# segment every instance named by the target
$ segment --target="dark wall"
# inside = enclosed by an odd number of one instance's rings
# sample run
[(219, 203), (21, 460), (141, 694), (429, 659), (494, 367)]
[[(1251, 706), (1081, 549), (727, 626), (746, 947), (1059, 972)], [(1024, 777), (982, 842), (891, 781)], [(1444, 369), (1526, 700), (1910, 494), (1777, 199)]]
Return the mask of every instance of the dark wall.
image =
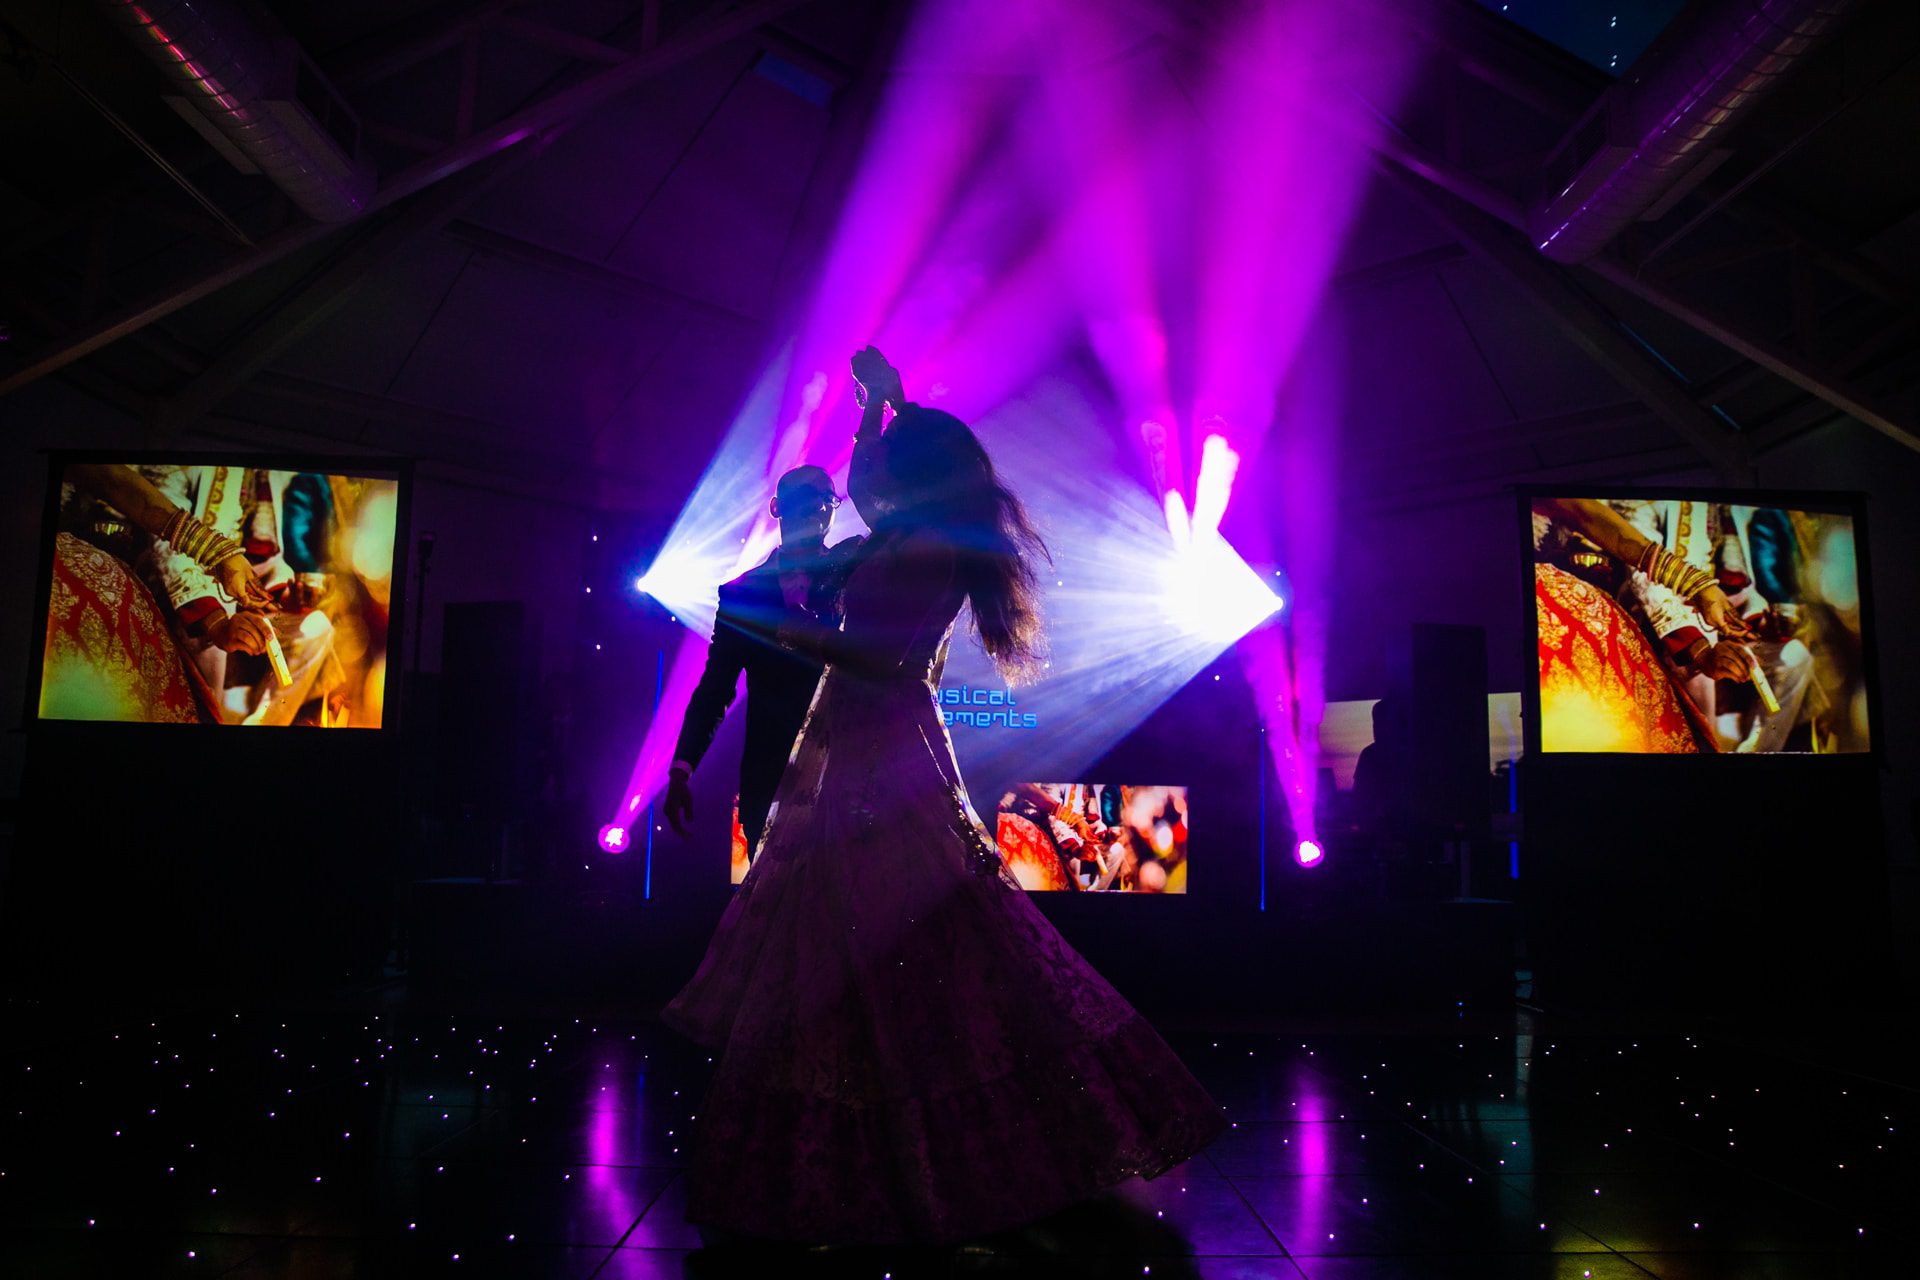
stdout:
[[(0, 738), (0, 912), (50, 928), (45, 962), (70, 967), (99, 953), (141, 962), (122, 971), (162, 981), (172, 972), (208, 973), (252, 954), (255, 978), (302, 972), (334, 977), (386, 943), (381, 922), (403, 852), (402, 744), (387, 735), (267, 732), (243, 738), (158, 727), (63, 726), (31, 736), (26, 728), (27, 678), (35, 635), (41, 533), (48, 475), (46, 449), (149, 449), (144, 428), (125, 415), (53, 377), (0, 400), (0, 491), (5, 530), (0, 542)], [(440, 664), (442, 607), (449, 601), (521, 600), (556, 643), (539, 648), (548, 670), (571, 661), (588, 512), (416, 473), (412, 528), (437, 533), (420, 658), (429, 672)], [(392, 656), (391, 695), (401, 693), (400, 669), (412, 656), (416, 606), (409, 604), (404, 652)], [(230, 439), (187, 435), (178, 442), (183, 451), (248, 450)], [(304, 441), (281, 451), (325, 452)]]
[[(1752, 825), (1765, 819), (1783, 786), (1817, 807), (1795, 815), (1796, 828), (1767, 828), (1809, 857), (1825, 860), (1840, 843), (1851, 875), (1858, 844), (1892, 911), (1893, 961), (1911, 986), (1920, 982), (1920, 810), (1920, 672), (1915, 663), (1920, 623), (1920, 593), (1907, 584), (1920, 557), (1920, 455), (1852, 421), (1840, 422), (1791, 442), (1761, 460), (1757, 482), (1762, 488), (1861, 491), (1868, 495), (1873, 630), (1880, 676), (1879, 721), (1880, 764), (1846, 772), (1844, 785), (1820, 799), (1825, 782), (1794, 768), (1796, 761), (1767, 762), (1780, 772), (1755, 771), (1752, 786), (1718, 773), (1711, 781), (1685, 775), (1700, 817), (1650, 822), (1646, 836), (1689, 886), (1703, 864), (1737, 879), (1755, 877), (1767, 859), (1716, 853), (1704, 864), (1700, 849), (1721, 847), (1732, 829), (1750, 844), (1764, 838)], [(1521, 530), (1513, 497), (1500, 494), (1417, 509), (1353, 515), (1342, 531), (1328, 680), (1329, 699), (1377, 697), (1390, 686), (1393, 643), (1412, 621), (1476, 624), (1487, 629), (1490, 689), (1517, 691), (1530, 676), (1521, 575)], [(1609, 770), (1588, 782), (1617, 803), (1633, 803), (1632, 788), (1648, 778)], [(1580, 890), (1598, 845), (1569, 854), (1569, 890)], [(1648, 485), (1717, 484), (1705, 471), (1644, 477)], [(1528, 814), (1529, 832), (1571, 830), (1557, 825), (1560, 813)], [(1571, 789), (1536, 796), (1549, 806), (1569, 801)], [(1623, 908), (1629, 896), (1616, 893), (1611, 905)]]
[[(533, 500), (436, 476), (430, 471), (416, 472), (412, 516), (413, 533), (436, 533), (421, 651), (424, 669), (438, 670), (441, 647), (441, 607), (449, 601), (519, 600), (525, 602), (547, 636), (564, 637), (574, 631), (582, 593), (581, 569), (591, 515), (586, 509)], [(150, 448), (140, 423), (53, 377), (33, 383), (0, 401), (0, 503), (4, 503), (4, 538), (0, 538), (0, 597), (9, 603), (0, 613), (0, 715), (10, 731), (0, 736), (0, 799), (18, 796), (25, 738), (19, 730), (35, 618), (38, 563), (47, 471), (43, 450)], [(183, 451), (247, 450), (230, 439), (187, 435), (179, 441)], [(571, 663), (575, 652), (567, 643), (548, 643), (542, 650), (548, 671)], [(310, 442), (280, 447), (283, 452), (327, 453)], [(401, 541), (411, 551), (415, 540), (403, 531)], [(417, 598), (406, 619), (411, 630)]]
[[(1388, 686), (1393, 639), (1415, 620), (1485, 627), (1492, 689), (1518, 689), (1527, 673), (1519, 567), (1519, 523), (1510, 497), (1492, 496), (1417, 510), (1344, 514), (1328, 677), (1330, 698), (1372, 697)], [(1920, 456), (1848, 423), (1806, 437), (1766, 459), (1759, 478), (1766, 486), (1863, 489), (1870, 498), (1875, 617), (1882, 683), (1879, 729), (1886, 768), (1848, 783), (1864, 805), (1879, 791), (1882, 809), (1865, 865), (1890, 865), (1895, 939), (1914, 935), (1915, 802), (1920, 799), (1920, 745), (1908, 728), (1920, 719), (1920, 676), (1913, 671), (1913, 629), (1920, 624), (1920, 594), (1901, 588), (1906, 568), (1920, 556)], [(439, 663), (439, 607), (450, 600), (526, 600), (543, 631), (542, 660), (547, 671), (568, 670), (578, 657), (575, 641), (590, 512), (501, 494), (424, 474), (416, 486), (413, 533), (430, 529), (437, 535), (423, 652), (429, 670)], [(6, 503), (6, 536), (0, 552), (0, 588), (13, 606), (0, 613), (0, 693), (16, 718), (24, 704), (46, 470), (37, 449), (142, 446), (139, 425), (57, 380), (44, 380), (6, 399), (0, 445), (0, 496)], [(0, 738), (0, 800), (19, 797), (26, 737), (18, 728)], [(624, 770), (646, 719), (636, 708), (616, 753), (609, 777)], [(681, 875), (707, 875), (676, 851), (656, 867), (666, 889)], [(1724, 797), (1711, 816), (1716, 831), (1753, 800), (1745, 792)], [(84, 838), (137, 847), (135, 827), (102, 831), (96, 822)], [(1673, 856), (1683, 858), (1700, 841), (1678, 831), (1670, 837)], [(1858, 842), (1867, 825), (1834, 825), (1835, 837)], [(79, 843), (41, 850), (47, 857), (72, 858)], [(1757, 863), (1726, 863), (1728, 874), (1746, 874)], [(644, 704), (646, 690), (637, 686), (621, 700)], [(1683, 482), (1704, 476), (1664, 476), (1649, 482)]]

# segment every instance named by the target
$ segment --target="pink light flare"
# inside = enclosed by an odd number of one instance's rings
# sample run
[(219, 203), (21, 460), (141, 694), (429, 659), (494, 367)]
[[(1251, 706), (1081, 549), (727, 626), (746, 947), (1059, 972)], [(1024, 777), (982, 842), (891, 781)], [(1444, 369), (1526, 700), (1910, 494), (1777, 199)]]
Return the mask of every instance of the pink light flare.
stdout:
[[(1056, 19), (1022, 142), (1037, 197), (1057, 207), (1060, 220), (1058, 293), (1078, 306), (1088, 346), (1104, 373), (1124, 420), (1140, 423), (1152, 491), (1185, 490), (1188, 479), (1170, 379), (1175, 350), (1168, 320), (1185, 302), (1175, 282), (1192, 277), (1181, 261), (1192, 230), (1186, 156), (1192, 145), (1191, 110), (1159, 57), (1134, 58), (1139, 36), (1125, 7), (1094, 3), (1056, 5)], [(1179, 355), (1189, 346), (1182, 334)]]
[(615, 823), (610, 823), (602, 828), (599, 834), (599, 843), (602, 850), (608, 853), (617, 854), (626, 851), (630, 842), (630, 832), (625, 826)]
[(1254, 485), (1268, 503), (1227, 524), (1233, 539), (1257, 565), (1285, 564), (1289, 585), (1285, 620), (1260, 627), (1239, 646), (1301, 867), (1321, 866), (1325, 851), (1316, 834), (1320, 722), (1324, 713), (1326, 656), (1337, 536), (1348, 517), (1339, 507), (1341, 319), (1327, 291), (1372, 167), (1365, 149), (1326, 121), (1327, 103), (1358, 101), (1389, 112), (1409, 89), (1416, 70), (1373, 38), (1367, 6), (1328, 6), (1296, 0), (1268, 0), (1225, 20), (1217, 41), (1219, 70), (1202, 89), (1195, 108), (1202, 122), (1191, 147), (1194, 206), (1192, 422), (1203, 431), (1214, 413), (1224, 420), (1218, 429), (1258, 470)]
[(602, 833), (601, 847), (612, 854), (622, 850), (608, 847), (606, 837), (612, 830), (623, 830), (630, 843), (634, 820), (639, 811), (665, 788), (672, 754), (687, 704), (705, 666), (707, 647), (705, 638), (690, 631), (684, 634), (669, 669), (656, 713), (649, 724), (618, 809)]
[[(1197, 107), (1202, 124), (1193, 148), (1200, 244), (1196, 269), (1196, 403), (1216, 407), (1242, 426), (1264, 431), (1276, 393), (1298, 364), (1373, 164), (1366, 149), (1327, 124), (1313, 108), (1324, 100), (1358, 100), (1388, 111), (1408, 88), (1410, 69), (1375, 37), (1364, 9), (1280, 0), (1247, 7), (1218, 42), (1220, 70), (1205, 87)], [(1235, 443), (1249, 452), (1259, 440), (1241, 437)]]
[[(1207, 435), (1203, 446), (1201, 466), (1196, 488), (1192, 521), (1193, 537), (1195, 541), (1218, 536), (1241, 460), (1222, 434)], [(1216, 418), (1210, 425), (1225, 427), (1225, 422)]]
[(1188, 633), (1206, 637), (1227, 648), (1272, 616), (1284, 604), (1222, 535), (1218, 527), (1227, 507), (1239, 459), (1223, 437), (1215, 435), (1206, 441), (1194, 510), (1190, 515), (1180, 492), (1170, 491), (1164, 496), (1164, 512), (1175, 552), (1161, 567), (1160, 599), (1171, 620)]
[(813, 403), (809, 430), (795, 460), (829, 461), (847, 454), (857, 416), (842, 408), (851, 397), (846, 357), (869, 342), (876, 343), (909, 375), (909, 395), (920, 399), (936, 379), (921, 359), (934, 338), (910, 304), (942, 290), (928, 281), (955, 278), (956, 262), (936, 245), (957, 207), (964, 205), (977, 169), (990, 162), (1021, 81), (1014, 71), (1033, 58), (1040, 19), (1013, 5), (982, 22), (973, 7), (957, 0), (930, 0), (915, 6), (893, 58), (851, 179), (829, 235), (823, 262), (795, 333), (795, 362), (780, 401), (782, 407), (807, 405), (807, 380), (818, 370), (829, 371), (823, 394)]
[[(922, 399), (938, 380), (973, 391), (977, 375), (925, 359), (928, 349), (964, 315), (967, 326), (983, 328), (1045, 291), (1036, 281), (998, 308), (990, 305), (995, 279), (971, 289), (940, 288), (938, 281), (965, 281), (967, 265), (941, 245), (956, 207), (991, 190), (974, 191), (976, 171), (990, 163), (1022, 80), (1007, 73), (1032, 57), (1038, 20), (983, 21), (961, 0), (932, 0), (914, 7), (887, 76), (876, 78), (881, 96), (857, 155), (848, 150), (858, 134), (833, 142), (823, 164), (852, 176), (840, 208), (803, 211), (810, 218), (830, 217), (817, 274), (781, 305), (790, 325), (640, 587), (691, 628), (683, 639), (612, 822), (621, 825), (662, 790), (681, 716), (703, 665), (715, 586), (765, 557), (779, 535), (764, 506), (780, 472), (809, 461), (843, 474), (860, 414), (852, 409), (848, 355), (873, 341), (906, 372), (909, 394)], [(1004, 264), (1021, 246), (989, 243), (980, 274)], [(995, 370), (1009, 364), (1004, 348), (978, 360)], [(1021, 351), (1038, 346), (1002, 330), (1001, 340)], [(840, 535), (858, 518), (848, 510)]]
[[(1298, 842), (1294, 854), (1302, 867), (1316, 865), (1320, 858), (1300, 860), (1301, 850), (1308, 844), (1324, 854), (1316, 836), (1315, 809), (1318, 753), (1311, 745), (1317, 742), (1317, 714), (1303, 705), (1318, 700), (1298, 687), (1297, 650), (1290, 642), (1287, 628), (1276, 623), (1258, 628), (1240, 643), (1239, 653), (1264, 731), (1270, 765), (1278, 781), (1280, 801), (1285, 805), (1290, 828)], [(1288, 621), (1296, 631), (1301, 621), (1296, 617)]]

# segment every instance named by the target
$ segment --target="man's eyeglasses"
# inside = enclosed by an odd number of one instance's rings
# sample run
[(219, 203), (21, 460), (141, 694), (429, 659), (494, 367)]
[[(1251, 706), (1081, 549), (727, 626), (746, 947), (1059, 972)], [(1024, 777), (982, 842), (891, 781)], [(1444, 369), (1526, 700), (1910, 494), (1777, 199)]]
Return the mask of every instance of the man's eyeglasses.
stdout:
[(839, 507), (844, 501), (841, 497), (832, 493), (808, 490), (790, 496), (781, 501), (782, 508), (793, 514), (808, 514), (823, 508), (831, 510)]

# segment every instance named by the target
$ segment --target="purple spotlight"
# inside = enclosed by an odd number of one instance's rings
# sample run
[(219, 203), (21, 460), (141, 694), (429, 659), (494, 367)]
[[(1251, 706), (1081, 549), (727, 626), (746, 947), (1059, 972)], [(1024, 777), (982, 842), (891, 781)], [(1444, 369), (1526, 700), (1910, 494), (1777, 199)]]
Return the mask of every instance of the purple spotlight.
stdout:
[(630, 839), (630, 832), (624, 825), (613, 823), (602, 828), (599, 834), (599, 845), (605, 852), (618, 854), (625, 851), (628, 847)]
[(1303, 867), (1311, 867), (1319, 865), (1324, 858), (1324, 849), (1315, 839), (1305, 839), (1298, 843), (1295, 853), (1296, 861)]

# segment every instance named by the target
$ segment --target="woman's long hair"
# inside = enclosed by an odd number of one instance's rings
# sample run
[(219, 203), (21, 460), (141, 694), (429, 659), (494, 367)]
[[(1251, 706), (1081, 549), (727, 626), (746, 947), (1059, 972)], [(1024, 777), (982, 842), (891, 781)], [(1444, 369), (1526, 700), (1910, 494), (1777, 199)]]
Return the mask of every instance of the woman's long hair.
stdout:
[(1035, 557), (1050, 555), (1019, 498), (1002, 483), (985, 448), (965, 422), (944, 411), (908, 404), (894, 419), (885, 436), (885, 469), (904, 523), (939, 528), (949, 536), (959, 557), (961, 580), (981, 644), (1010, 684), (1034, 673), (1043, 649)]

